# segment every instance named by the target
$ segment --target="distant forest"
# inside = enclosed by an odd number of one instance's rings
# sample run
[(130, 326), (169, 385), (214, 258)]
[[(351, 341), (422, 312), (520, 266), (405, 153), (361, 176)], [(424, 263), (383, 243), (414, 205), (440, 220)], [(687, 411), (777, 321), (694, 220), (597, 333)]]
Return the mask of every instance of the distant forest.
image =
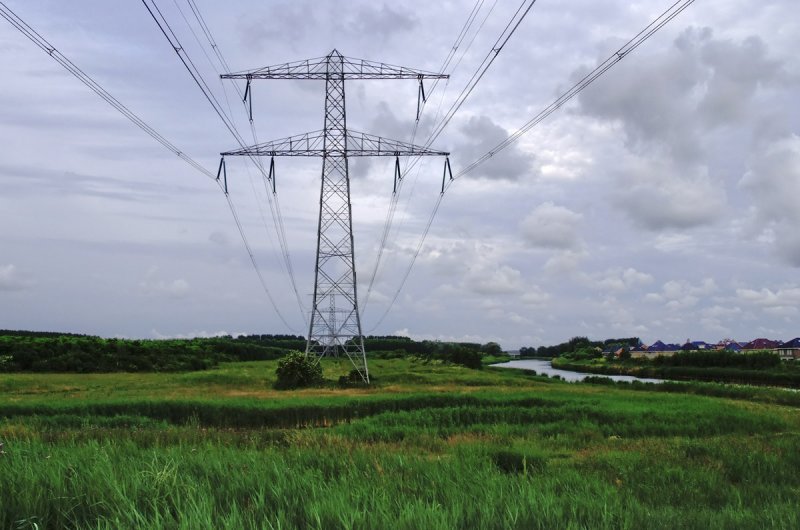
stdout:
[[(305, 351), (306, 340), (303, 336), (262, 334), (208, 338), (148, 340), (108, 338), (70, 333), (0, 330), (0, 372), (70, 372), (81, 373), (104, 372), (165, 372), (209, 369), (222, 362), (271, 360), (279, 358), (294, 350)], [(500, 346), (495, 343), (482, 344), (472, 343), (446, 343), (435, 341), (415, 341), (407, 337), (391, 336), (366, 336), (364, 340), (368, 357), (381, 357), (386, 358), (412, 356), (458, 364), (477, 369), (481, 368), (484, 355), (501, 355)]]
[(547, 357), (551, 358), (560, 357), (566, 354), (588, 349), (598, 348), (605, 349), (611, 345), (633, 347), (640, 345), (642, 343), (639, 337), (613, 338), (600, 341), (592, 341), (583, 336), (577, 336), (565, 342), (552, 346), (524, 347), (520, 348), (520, 355), (524, 357)]

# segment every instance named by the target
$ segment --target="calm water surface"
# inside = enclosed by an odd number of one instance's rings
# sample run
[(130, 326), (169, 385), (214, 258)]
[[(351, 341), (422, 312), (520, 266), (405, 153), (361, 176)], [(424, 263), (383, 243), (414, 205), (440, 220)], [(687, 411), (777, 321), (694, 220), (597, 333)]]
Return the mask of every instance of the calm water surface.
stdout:
[(648, 378), (642, 378), (624, 375), (615, 375), (593, 374), (564, 370), (553, 368), (550, 360), (528, 359), (521, 359), (493, 365), (492, 366), (504, 368), (512, 368), (528, 370), (533, 370), (540, 374), (545, 374), (551, 377), (558, 374), (564, 381), (576, 382), (580, 381), (589, 376), (606, 377), (616, 381), (624, 381), (628, 382), (635, 381), (654, 383), (660, 383), (664, 380)]

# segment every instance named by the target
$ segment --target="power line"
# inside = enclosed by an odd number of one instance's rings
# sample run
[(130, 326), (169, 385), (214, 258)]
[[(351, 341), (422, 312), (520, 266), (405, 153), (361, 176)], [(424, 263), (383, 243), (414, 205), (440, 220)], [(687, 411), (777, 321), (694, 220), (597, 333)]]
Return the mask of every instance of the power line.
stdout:
[[(378, 275), (382, 257), (387, 245), (401, 192), (404, 187), (405, 180), (401, 178), (391, 196), (378, 251), (370, 278), (364, 301), (361, 307), (362, 315), (366, 312), (374, 285)], [(482, 7), (485, 0), (477, 0), (467, 17), (447, 55), (438, 71), (445, 72), (467, 35)], [(421, 117), (426, 107), (427, 101), (438, 85), (440, 79), (435, 79), (429, 91), (428, 97), (422, 97), (421, 106), (418, 95), (418, 110), (410, 141), (413, 145), (417, 134)], [(439, 109), (443, 100), (444, 92), (439, 101)], [(470, 42), (470, 47), (477, 33), (477, 31)], [(487, 16), (478, 30), (484, 26)], [(445, 85), (445, 90), (449, 83), (449, 77)], [(408, 160), (405, 160), (405, 167), (408, 167)], [(492, 10), (496, 4), (498, 0), (495, 0)], [(438, 118), (438, 110), (434, 121)], [(462, 59), (466, 50), (461, 55)], [(419, 88), (422, 92), (422, 84)], [(412, 194), (414, 188), (412, 184)]]
[(631, 39), (565, 92), (502, 142), (497, 145), (457, 173), (453, 178), (459, 178), (475, 169), (501, 151), (517, 141), (525, 134), (582, 91), (648, 39), (692, 4), (696, 0), (678, 0)]
[[(272, 179), (266, 172), (260, 158), (250, 157), (251, 161), (256, 164), (263, 177), (264, 187), (272, 218), (282, 255), (282, 265), (290, 280), (290, 284), (303, 319), (307, 324), (306, 313), (297, 285), (285, 230), (285, 225), (280, 206), (280, 202), (274, 186), (271, 193), (266, 183)], [(231, 68), (226, 60), (200, 10), (194, 0), (187, 0), (189, 7), (224, 72), (230, 72)], [(238, 84), (233, 84), (234, 88), (242, 103), (244, 109), (249, 118), (250, 130), (254, 143), (258, 144), (258, 136), (252, 114), (252, 87), (243, 95)], [(261, 219), (274, 251), (274, 246), (258, 195), (253, 184), (249, 166), (245, 166), (258, 206)], [(221, 73), (216, 67), (208, 56), (200, 40), (184, 15), (183, 10), (179, 7), (178, 0), (173, 0), (180, 13), (215, 72), (221, 78)], [(220, 78), (220, 83), (231, 114), (231, 120), (233, 114), (224, 84)], [(247, 106), (247, 95), (250, 96), (250, 107)]]
[[(199, 70), (193, 62), (155, 0), (142, 0), (143, 4), (164, 36), (167, 40), (196, 84), (241, 148), (245, 148), (245, 142), (232, 119), (227, 116)], [(280, 212), (279, 206), (273, 207), (271, 196), (267, 192), (267, 197), (270, 205), (277, 234), (286, 270), (290, 278), (290, 282), (295, 294), (301, 315), (305, 322), (306, 317), (295, 279), (283, 223)], [(196, 4), (190, 6), (197, 16), (204, 33), (207, 37), (211, 35), (207, 25), (202, 19)], [(264, 179), (271, 180), (260, 161), (251, 156), (250, 160), (260, 171)], [(212, 37), (209, 38), (213, 48), (223, 67), (228, 66)], [(250, 126), (255, 140), (257, 141), (254, 125), (251, 120)]]
[[(424, 145), (428, 148), (441, 133), (466, 100), (533, 6), (537, 0), (531, 0), (526, 9), (525, 5), (530, 0), (523, 0), (491, 48), (445, 116), (429, 136)], [(396, 211), (400, 193), (408, 173), (419, 161), (419, 156), (408, 161), (402, 173), (397, 190), (393, 193), (385, 224), (379, 249), (367, 292), (366, 302), (368, 302), (380, 266), (380, 262), (386, 247)], [(465, 39), (483, 4), (483, 0), (479, 0), (471, 11), (440, 71), (444, 71)], [(496, 0), (491, 7), (453, 68), (453, 72), (469, 50), (497, 4)], [(419, 124), (419, 113), (412, 134), (412, 143), (416, 136)], [(439, 111), (438, 108), (434, 122), (438, 119)], [(433, 86), (434, 90), (438, 79)]]
[[(2, 1), (0, 1), (0, 15), (44, 52), (105, 101), (143, 131), (196, 170), (212, 180), (223, 190), (222, 184), (217, 180), (217, 176), (190, 157), (145, 122), (118, 100), (53, 46), (39, 33), (24, 21)], [(271, 294), (261, 273), (240, 221), (233, 202), (229, 195), (225, 194), (230, 209), (248, 254), (258, 276), (263, 289), (279, 317), (287, 327), (291, 329), (281, 313)]]
[(492, 64), (511, 38), (535, 4), (537, 0), (524, 0), (507, 24), (503, 31), (464, 88), (440, 122), (433, 130), (425, 144), (427, 146), (434, 142), (443, 131), (486, 73)]
[(65, 56), (51, 44), (40, 34), (15, 14), (4, 2), (0, 2), (0, 15), (44, 52), (95, 93), (139, 128), (157, 141), (163, 146), (195, 169), (214, 181), (217, 176), (190, 157), (141, 119)]
[(401, 283), (388, 307), (373, 329), (377, 328), (390, 311), (397, 299), (410, 273), (421, 250), (435, 216), (439, 209), (445, 193), (456, 179), (463, 176), (488, 160), (498, 152), (512, 144), (579, 93), (628, 55), (692, 4), (696, 0), (678, 0), (669, 7), (625, 44), (558, 98), (497, 146), (473, 162), (455, 175), (451, 181), (447, 182), (435, 205), (418, 245)]

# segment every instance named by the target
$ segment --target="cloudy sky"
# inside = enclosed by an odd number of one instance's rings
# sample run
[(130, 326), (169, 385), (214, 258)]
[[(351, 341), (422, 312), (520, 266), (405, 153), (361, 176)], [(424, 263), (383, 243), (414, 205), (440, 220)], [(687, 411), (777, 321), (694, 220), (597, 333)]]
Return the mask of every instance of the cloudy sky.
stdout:
[[(363, 311), (364, 333), (497, 342), (508, 348), (556, 343), (579, 334), (597, 338), (639, 335), (645, 342), (796, 337), (800, 326), (800, 30), (795, 1), (698, 0), (679, 17), (509, 149), (455, 182), (448, 190), (417, 261), (388, 316), (380, 320), (398, 290), (440, 191), (442, 160), (426, 160), (408, 173), (378, 274)], [(243, 160), (231, 160), (227, 168), (231, 193), (267, 285), (287, 324), (277, 315), (261, 287), (224, 198), (215, 184), (137, 129), (9, 25), (0, 20), (0, 139), (0, 328), (66, 331), (129, 337), (191, 336), (227, 332), (306, 334), (305, 319), (283, 267), (269, 203), (260, 176)], [(667, 8), (672, 0), (539, 0), (434, 146), (449, 151), (455, 172), (502, 141)], [(440, 68), (475, 3), (471, 0), (436, 2), (195, 0), (228, 63), (236, 71), (328, 54), (334, 47), (346, 55), (431, 70)], [(238, 147), (140, 2), (12, 0), (6, 4), (101, 85), (182, 150), (215, 172), (220, 152)], [(320, 160), (281, 158), (276, 162), (278, 194), (301, 301), (307, 310), (312, 291)], [(374, 268), (392, 188), (393, 159), (354, 160), (351, 169), (357, 261), (362, 306)], [(254, 118), (260, 141), (322, 128), (324, 83), (313, 81), (262, 81), (254, 84)], [(417, 102), (415, 81), (357, 81), (347, 84), (349, 127), (405, 141), (411, 140)], [(449, 70), (452, 79), (430, 91), (417, 139), (420, 143), (463, 88), (520, 3), (486, 0)], [(248, 140), (253, 139), (232, 81), (219, 82), (213, 56), (185, 0), (157, 0), (184, 47)]]

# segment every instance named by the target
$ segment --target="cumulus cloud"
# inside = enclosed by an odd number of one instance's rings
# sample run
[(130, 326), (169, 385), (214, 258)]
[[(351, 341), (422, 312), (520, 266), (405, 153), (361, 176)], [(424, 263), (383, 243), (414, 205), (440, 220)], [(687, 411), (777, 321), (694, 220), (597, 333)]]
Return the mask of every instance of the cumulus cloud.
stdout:
[(540, 205), (524, 218), (520, 225), (523, 237), (526, 242), (534, 247), (558, 249), (576, 249), (582, 244), (577, 231), (582, 215), (562, 206), (558, 206), (551, 202), (547, 202)]
[[(710, 28), (689, 28), (676, 39), (668, 53), (636, 63), (636, 67), (618, 68), (613, 75), (604, 79), (602, 89), (583, 91), (579, 97), (582, 113), (618, 123), (622, 126), (631, 150), (651, 152), (654, 147), (665, 151), (678, 160), (687, 161), (698, 160), (703, 154), (701, 137), (706, 128), (736, 123), (754, 111), (754, 96), (758, 87), (783, 82), (780, 63), (769, 58), (765, 43), (757, 35), (738, 41), (715, 39)], [(581, 69), (573, 75), (576, 79), (584, 76), (587, 70)], [(698, 122), (697, 115), (705, 118)]]
[(760, 237), (775, 246), (777, 254), (794, 267), (800, 267), (800, 208), (797, 203), (800, 192), (800, 137), (793, 135), (760, 147), (752, 158), (749, 168), (739, 183), (741, 188), (751, 195), (756, 208), (754, 221)]
[[(686, 229), (711, 223), (720, 217), (727, 203), (723, 174), (710, 163), (708, 153), (713, 133), (725, 127), (735, 126), (764, 112), (758, 96), (760, 91), (784, 87), (787, 78), (781, 62), (771, 58), (766, 45), (760, 37), (752, 36), (739, 41), (715, 38), (710, 28), (689, 28), (677, 38), (668, 52), (637, 63), (635, 68), (621, 65), (613, 74), (603, 79), (600, 87), (582, 92), (579, 98), (581, 113), (620, 129), (624, 133), (626, 154), (619, 170), (611, 171), (614, 203), (638, 226), (647, 230)], [(578, 78), (586, 72), (582, 69), (574, 74)]]
[(664, 304), (666, 308), (673, 310), (683, 309), (695, 306), (703, 299), (714, 293), (719, 288), (713, 278), (706, 278), (696, 285), (684, 280), (670, 280), (663, 284), (662, 289), (660, 293), (651, 292), (645, 296), (645, 300)]
[(26, 289), (34, 285), (33, 281), (22, 276), (13, 263), (0, 266), (0, 291), (17, 291)]
[(549, 274), (567, 274), (576, 272), (582, 261), (589, 255), (585, 249), (569, 249), (557, 253), (549, 258), (544, 265), (543, 270)]
[(509, 294), (522, 291), (522, 277), (520, 271), (507, 265), (503, 265), (496, 268), (484, 267), (471, 270), (464, 282), (470, 289), (476, 293), (484, 295)]
[(774, 290), (763, 288), (759, 290), (744, 288), (736, 289), (736, 296), (741, 302), (762, 307), (769, 308), (795, 307), (800, 305), (800, 287), (793, 286)]
[(623, 269), (611, 269), (599, 274), (591, 275), (586, 275), (587, 282), (594, 287), (599, 289), (613, 291), (626, 291), (635, 287), (643, 286), (651, 283), (655, 280), (652, 275), (639, 271), (631, 267)]
[(540, 306), (546, 304), (551, 300), (552, 296), (537, 285), (530, 285), (525, 288), (520, 300), (524, 304), (532, 306)]

